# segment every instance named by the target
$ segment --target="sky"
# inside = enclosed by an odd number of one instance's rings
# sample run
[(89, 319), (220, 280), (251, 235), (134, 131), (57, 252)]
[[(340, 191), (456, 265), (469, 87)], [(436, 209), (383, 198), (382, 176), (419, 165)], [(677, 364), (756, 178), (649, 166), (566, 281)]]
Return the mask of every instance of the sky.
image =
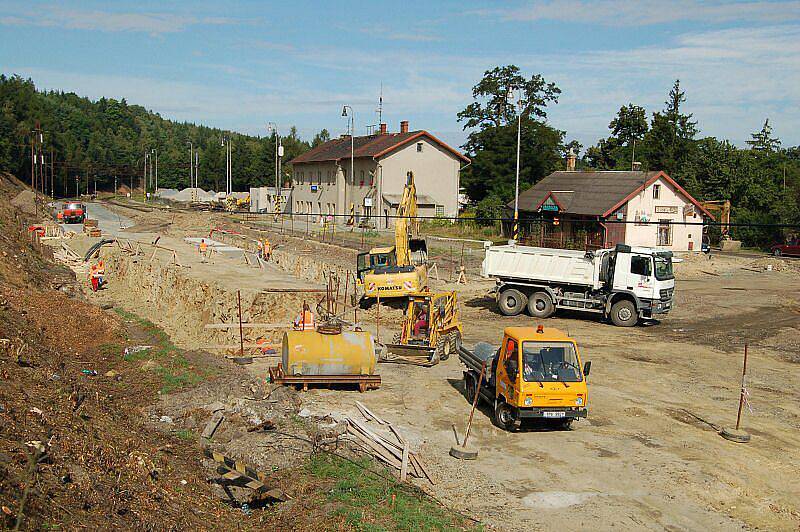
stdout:
[(646, 107), (648, 115), (661, 109), (674, 80), (679, 78), (687, 96), (686, 111), (694, 114), (702, 135), (728, 139), (740, 145), (768, 119), (785, 146), (800, 145), (800, 1), (732, 2), (689, 0), (539, 0), (499, 2), (409, 0), (401, 1), (272, 2), (249, 0), (174, 2), (144, 0), (66, 1), (56, 2), (0, 0), (0, 72), (32, 78), (38, 87), (68, 91), (92, 98), (114, 98), (145, 106), (169, 118), (260, 135), (267, 135), (267, 122), (275, 122), (283, 134), (293, 125), (306, 140), (325, 127), (334, 135), (345, 133), (344, 103), (355, 109), (356, 134), (366, 133), (368, 125), (377, 124), (378, 97), (383, 90), (383, 121), (395, 132), (401, 120), (409, 120), (411, 129), (425, 129), (456, 147), (467, 138), (455, 115), (472, 101), (471, 89), (485, 71), (499, 65), (517, 64), (525, 75), (540, 74), (563, 90), (558, 103), (548, 109), (548, 122), (587, 147), (608, 134), (608, 125), (621, 105), (632, 103)]

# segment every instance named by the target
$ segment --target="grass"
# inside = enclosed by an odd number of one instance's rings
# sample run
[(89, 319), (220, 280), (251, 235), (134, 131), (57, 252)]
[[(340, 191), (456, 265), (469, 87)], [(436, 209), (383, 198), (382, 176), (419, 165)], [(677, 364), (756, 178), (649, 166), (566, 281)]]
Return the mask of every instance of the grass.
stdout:
[(193, 431), (186, 429), (180, 430), (174, 434), (180, 439), (188, 441), (193, 441), (196, 439), (196, 435)]
[(465, 527), (465, 520), (453, 512), (440, 506), (413, 486), (403, 484), (387, 475), (385, 477), (371, 471), (376, 465), (366, 457), (353, 461), (327, 453), (319, 453), (312, 456), (306, 466), (306, 470), (315, 477), (327, 481), (329, 486), (324, 495), (328, 503), (334, 505), (333, 513), (344, 520), (347, 526), (359, 531), (376, 531), (461, 530)]
[(200, 382), (209, 374), (197, 370), (184, 355), (182, 351), (174, 345), (169, 337), (164, 331), (148, 320), (122, 309), (114, 308), (115, 312), (127, 321), (137, 324), (150, 338), (151, 348), (133, 353), (127, 354), (122, 358), (127, 362), (152, 361), (157, 364), (152, 370), (161, 377), (163, 382), (161, 393), (168, 393)]

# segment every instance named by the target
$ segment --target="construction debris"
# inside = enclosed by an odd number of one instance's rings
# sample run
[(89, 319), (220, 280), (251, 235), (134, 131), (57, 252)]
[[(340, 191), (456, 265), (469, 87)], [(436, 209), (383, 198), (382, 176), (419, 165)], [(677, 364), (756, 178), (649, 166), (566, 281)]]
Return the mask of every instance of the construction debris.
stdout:
[(425, 478), (433, 484), (433, 480), (423, 465), (418, 455), (410, 450), (409, 441), (390, 423), (377, 416), (360, 402), (356, 402), (356, 407), (367, 420), (376, 422), (384, 428), (389, 430), (390, 433), (378, 432), (382, 429), (373, 430), (358, 420), (346, 416), (344, 420), (347, 424), (346, 433), (351, 436), (364, 452), (373, 456), (380, 461), (398, 470), (400, 474), (400, 480), (404, 482), (408, 475), (417, 478)]
[(204, 454), (219, 464), (217, 471), (222, 477), (216, 481), (231, 495), (226, 488), (233, 486), (248, 488), (254, 492), (247, 502), (251, 504), (257, 502), (266, 503), (287, 501), (288, 497), (281, 489), (271, 488), (267, 485), (268, 477), (241, 461), (230, 458), (221, 453), (208, 449), (204, 449)]

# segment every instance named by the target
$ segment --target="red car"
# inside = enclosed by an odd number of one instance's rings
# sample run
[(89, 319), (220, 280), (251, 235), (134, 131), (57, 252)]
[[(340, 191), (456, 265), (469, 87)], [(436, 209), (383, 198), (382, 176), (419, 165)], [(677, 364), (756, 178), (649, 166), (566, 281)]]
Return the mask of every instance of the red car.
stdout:
[(771, 251), (773, 255), (778, 256), (786, 255), (793, 256), (800, 256), (800, 239), (796, 238), (789, 239), (786, 244), (777, 244), (771, 247)]

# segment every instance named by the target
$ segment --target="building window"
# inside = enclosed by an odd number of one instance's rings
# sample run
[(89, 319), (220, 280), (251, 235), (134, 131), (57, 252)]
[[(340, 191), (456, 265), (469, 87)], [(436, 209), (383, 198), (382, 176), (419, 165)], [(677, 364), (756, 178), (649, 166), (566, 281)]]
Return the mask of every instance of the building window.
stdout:
[(443, 205), (436, 205), (435, 208), (435, 216), (438, 217), (443, 217), (445, 216), (444, 207)]
[(365, 180), (364, 179), (364, 170), (361, 170), (360, 173), (360, 186), (362, 186), (363, 188)]
[(659, 220), (658, 228), (657, 245), (660, 246), (672, 246), (672, 225), (670, 224), (670, 220)]
[(661, 185), (657, 184), (656, 183), (653, 187), (653, 199), (657, 199), (656, 200), (660, 199), (660, 191)]
[(304, 181), (304, 172), (300, 172), (300, 183), (302, 184)]
[(369, 182), (369, 186), (373, 188), (374, 184), (375, 171), (371, 170), (369, 172), (369, 178), (370, 178)]
[(326, 177), (326, 183), (330, 184), (332, 182), (331, 179), (331, 170), (327, 170)]
[(321, 170), (318, 170), (317, 173), (317, 181), (320, 186), (322, 183), (322, 174)]
[(423, 150), (423, 144), (424, 143), (420, 142), (416, 144), (417, 148), (417, 152), (422, 152)]

